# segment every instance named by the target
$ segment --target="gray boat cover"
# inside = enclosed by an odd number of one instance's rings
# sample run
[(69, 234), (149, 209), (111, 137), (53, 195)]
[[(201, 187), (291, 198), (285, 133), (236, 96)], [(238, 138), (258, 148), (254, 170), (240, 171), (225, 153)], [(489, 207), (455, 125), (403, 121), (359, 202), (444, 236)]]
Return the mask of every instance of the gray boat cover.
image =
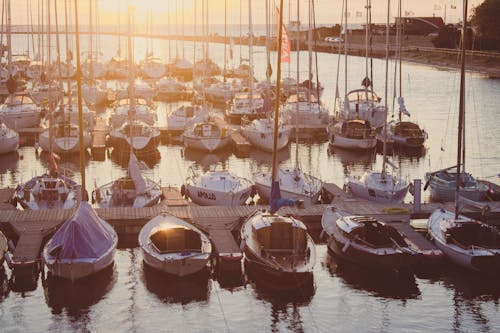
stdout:
[(48, 252), (55, 257), (62, 259), (95, 258), (101, 257), (114, 243), (113, 235), (114, 231), (105, 227), (105, 222), (95, 212), (89, 203), (82, 201), (74, 215), (67, 219), (54, 235), (49, 245)]

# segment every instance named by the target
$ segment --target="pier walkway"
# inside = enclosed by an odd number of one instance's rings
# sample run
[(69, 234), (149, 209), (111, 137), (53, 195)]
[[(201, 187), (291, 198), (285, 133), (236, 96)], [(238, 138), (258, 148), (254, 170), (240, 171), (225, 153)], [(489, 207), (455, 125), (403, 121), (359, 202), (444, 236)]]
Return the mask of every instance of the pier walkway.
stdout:
[[(97, 214), (112, 225), (120, 237), (137, 240), (137, 236), (143, 225), (160, 213), (165, 212), (190, 221), (207, 233), (213, 243), (216, 256), (223, 269), (239, 264), (242, 254), (235, 237), (245, 217), (258, 209), (264, 209), (268, 206), (207, 207), (194, 205), (183, 198), (178, 188), (172, 187), (163, 187), (164, 200), (154, 207), (138, 208), (121, 207), (117, 208), (96, 208)], [(13, 256), (14, 270), (32, 272), (37, 269), (43, 244), (72, 213), (74, 209), (64, 210), (23, 211), (14, 209), (8, 202), (13, 189), (0, 189), (0, 228), (13, 238), (17, 237), (17, 244)], [(389, 206), (351, 197), (334, 184), (325, 184), (325, 189), (333, 198), (332, 204), (338, 208), (356, 214), (372, 216), (391, 224), (404, 233), (417, 248), (426, 251), (437, 250), (433, 245), (411, 227), (409, 223), (411, 218), (426, 218), (437, 208), (453, 209), (453, 204), (424, 203), (419, 212), (413, 212), (412, 204), (398, 204)], [(306, 208), (282, 207), (278, 213), (285, 215), (293, 215), (305, 222), (310, 230), (321, 231), (321, 216), (328, 205), (319, 204)], [(500, 203), (496, 202), (491, 205), (493, 214), (500, 214)]]

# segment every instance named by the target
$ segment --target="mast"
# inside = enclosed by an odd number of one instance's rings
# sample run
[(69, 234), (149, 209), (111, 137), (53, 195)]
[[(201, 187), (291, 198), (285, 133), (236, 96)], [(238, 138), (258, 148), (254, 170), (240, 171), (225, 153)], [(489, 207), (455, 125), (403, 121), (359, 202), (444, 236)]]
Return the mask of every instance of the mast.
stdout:
[[(283, 0), (280, 0), (279, 17), (278, 37), (277, 56), (277, 71), (276, 86), (277, 96), (279, 96), (281, 76), (281, 58), (282, 44), (283, 22)], [(277, 175), (277, 149), (278, 133), (278, 129), (279, 121), (278, 123), (279, 111), (279, 103), (275, 103), (274, 122), (273, 143), (272, 166), (272, 184), (279, 182)]]
[(224, 0), (224, 57), (223, 74), (223, 78), (224, 82), (226, 82), (227, 62), (227, 0)]
[(80, 169), (82, 182), (81, 187), (81, 199), (87, 202), (88, 198), (85, 182), (85, 152), (82, 148), (83, 144), (83, 117), (82, 94), (81, 74), (80, 57), (79, 30), (78, 15), (78, 0), (75, 0), (74, 8), (75, 12), (75, 33), (76, 55), (76, 67), (77, 89), (78, 113), (79, 133), (80, 155)]
[[(308, 75), (307, 80), (308, 84), (307, 89), (307, 93), (306, 100), (310, 102), (310, 97), (312, 85), (312, 23), (311, 25), (312, 17), (311, 0), (309, 0), (308, 3), (308, 34), (307, 32), (308, 38)], [(318, 100), (319, 98), (319, 93), (318, 95)]]
[(265, 3), (266, 8), (265, 13), (266, 11), (266, 40), (265, 44), (266, 48), (266, 80), (269, 85), (270, 82), (270, 78), (272, 74), (272, 70), (270, 56), (270, 47), (269, 43), (270, 35), (270, 16), (269, 0), (266, 0), (266, 5)]
[[(344, 14), (345, 18), (344, 19), (345, 23), (344, 34), (344, 57), (344, 81), (345, 79), (344, 86), (344, 104), (346, 103), (348, 90), (347, 89), (347, 67), (348, 61), (347, 63), (348, 45), (348, 37), (349, 33), (348, 24), (348, 4), (347, 0), (345, 0), (345, 7)], [(347, 106), (350, 107), (348, 100), (347, 102)]]
[[(390, 13), (390, 0), (388, 0), (387, 9), (386, 32), (386, 53), (385, 76), (385, 96), (384, 101), (386, 111), (387, 109), (388, 87), (388, 76), (389, 54), (389, 35)], [(382, 171), (381, 178), (383, 181), (386, 177), (386, 165), (387, 143), (387, 112), (385, 112), (385, 116), (383, 130), (383, 154)]]
[[(399, 96), (401, 99), (402, 95), (402, 58), (401, 54), (402, 48), (402, 41), (403, 43), (402, 35), (403, 31), (402, 30), (403, 26), (402, 25), (402, 3), (401, 5), (402, 0), (399, 0), (398, 12), (399, 20), (397, 27), (398, 52), (399, 74)], [(402, 111), (400, 106), (399, 111), (399, 120), (401, 123), (402, 119)]]
[[(462, 162), (463, 146), (463, 127), (465, 112), (465, 53), (467, 21), (467, 14), (468, 0), (463, 0), (463, 22), (461, 46), (461, 59), (460, 82), (459, 112), (458, 124), (458, 128), (457, 153), (457, 171), (456, 176), (455, 199), (455, 219), (457, 219), (459, 214), (459, 194), (461, 179), (461, 174), (462, 170), (461, 166)], [(463, 159), (466, 159), (464, 154)]]
[(250, 73), (249, 78), (250, 106), (251, 110), (252, 110), (254, 106), (253, 93), (253, 79), (254, 75), (253, 66), (253, 31), (252, 12), (251, 1), (253, 0), (248, 0), (249, 10), (249, 16), (248, 20), (249, 28), (249, 61)]
[[(297, 59), (296, 64), (296, 99), (297, 97), (296, 104), (295, 130), (295, 166), (297, 169), (298, 165), (298, 129), (299, 107), (299, 97), (300, 67), (300, 3), (301, 2), (297, 1), (297, 18), (296, 39), (297, 50), (296, 55)], [(307, 92), (309, 95), (309, 88)]]
[(135, 113), (135, 103), (136, 105), (135, 96), (135, 91), (134, 82), (135, 76), (133, 54), (132, 41), (131, 14), (132, 8), (129, 4), (128, 8), (127, 25), (128, 25), (127, 42), (128, 61), (129, 73), (128, 77), (129, 81), (128, 87), (129, 101), (129, 108), (128, 112), (130, 133), (130, 153), (133, 154), (133, 140), (132, 119), (132, 114)]

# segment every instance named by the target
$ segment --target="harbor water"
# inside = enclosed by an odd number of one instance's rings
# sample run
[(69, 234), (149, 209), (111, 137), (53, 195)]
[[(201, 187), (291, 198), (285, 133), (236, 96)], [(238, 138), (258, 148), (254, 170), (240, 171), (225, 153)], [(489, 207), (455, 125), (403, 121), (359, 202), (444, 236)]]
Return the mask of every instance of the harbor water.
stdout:
[[(140, 249), (134, 244), (121, 244), (116, 254), (114, 266), (103, 274), (72, 285), (62, 281), (39, 276), (35, 284), (28, 287), (12, 279), (8, 269), (0, 281), (0, 332), (429, 332), (496, 332), (500, 326), (500, 286), (497, 279), (483, 276), (446, 265), (431, 275), (403, 276), (367, 271), (338, 262), (327, 251), (326, 245), (317, 238), (317, 259), (314, 274), (314, 287), (281, 294), (266, 289), (254, 283), (243, 267), (240, 274), (224, 274), (213, 268), (191, 278), (173, 279), (144, 268)], [(424, 65), (404, 63), (403, 94), (412, 119), (424, 127), (429, 136), (424, 150), (395, 152), (390, 158), (397, 168), (392, 171), (409, 180), (423, 178), (426, 172), (454, 165), (456, 158), (456, 134), (458, 107), (459, 74), (456, 70), (439, 69)], [(492, 80), (478, 74), (468, 73), (466, 84), (466, 170), (475, 176), (498, 183), (500, 170), (499, 102), (500, 80)], [(197, 170), (224, 168), (240, 176), (252, 179), (252, 174), (270, 166), (271, 154), (254, 150), (243, 156), (230, 151), (209, 154), (184, 150), (180, 144), (162, 143), (157, 151), (144, 160), (149, 168), (145, 175), (167, 185), (180, 186), (191, 167)], [(330, 149), (328, 143), (306, 140), (299, 143), (297, 159), (304, 170), (324, 180), (342, 186), (346, 176), (360, 174), (367, 170), (381, 170), (382, 157), (379, 153), (365, 154)], [(47, 153), (36, 151), (33, 146), (22, 146), (17, 153), (0, 156), (0, 188), (12, 187), (46, 171), (48, 167)], [(109, 148), (103, 160), (93, 159), (89, 153), (85, 165), (88, 191), (126, 174), (127, 158)], [(343, 96), (345, 88), (343, 56), (337, 83), (338, 56), (333, 54), (318, 54), (319, 79), (325, 87), (323, 102), (333, 112), (336, 86)], [(347, 63), (347, 90), (359, 88), (365, 74), (364, 58), (349, 57)], [(374, 90), (385, 100), (385, 60), (374, 59)], [(78, 158), (61, 157), (58, 161), (59, 169), (68, 173), (77, 183), (81, 181)], [(265, 51), (257, 46), (254, 50), (256, 78), (265, 78)], [(292, 166), (296, 162), (294, 142), (278, 155), (281, 165)], [(116, 53), (118, 42), (115, 37), (102, 37), (104, 60)], [(155, 41), (155, 55), (167, 62), (169, 53), (167, 41)], [(176, 104), (159, 103), (157, 109), (160, 125), (164, 124), (166, 115)], [(211, 45), (210, 56), (222, 66), (223, 60), (223, 45)], [(390, 62), (387, 96), (392, 111), (394, 64)], [(137, 38), (134, 45), (136, 61), (143, 59), (146, 41)], [(301, 52), (301, 79), (307, 78), (308, 52)], [(291, 56), (290, 73), (287, 64), (283, 65), (284, 76), (295, 76), (295, 54)], [(183, 48), (186, 52), (186, 58), (193, 57), (193, 44), (186, 43)], [(239, 59), (239, 47), (235, 46), (235, 59)], [(21, 37), (15, 36), (15, 42), (22, 46)], [(196, 45), (197, 55), (201, 54), (201, 45)], [(243, 46), (242, 55), (249, 51)]]

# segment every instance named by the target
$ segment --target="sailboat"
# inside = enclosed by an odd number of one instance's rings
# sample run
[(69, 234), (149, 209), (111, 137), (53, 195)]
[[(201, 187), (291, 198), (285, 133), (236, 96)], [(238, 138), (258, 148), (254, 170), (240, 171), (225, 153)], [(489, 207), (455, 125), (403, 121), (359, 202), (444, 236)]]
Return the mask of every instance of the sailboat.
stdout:
[(109, 183), (96, 188), (92, 193), (92, 201), (96, 203), (100, 208), (123, 207), (135, 207), (133, 208), (149, 207), (158, 203), (162, 197), (162, 192), (160, 184), (142, 175), (139, 163), (135, 154), (131, 153), (129, 159), (128, 172), (127, 176), (119, 178)]
[(56, 276), (74, 281), (96, 273), (101, 271), (113, 264), (114, 256), (118, 241), (118, 237), (112, 226), (98, 216), (93, 209), (88, 203), (83, 201), (79, 205), (74, 214), (66, 220), (44, 247), (42, 258), (50, 273)]
[(252, 182), (245, 178), (237, 176), (227, 170), (212, 170), (202, 173), (197, 173), (190, 167), (190, 172), (181, 190), (195, 203), (199, 205), (210, 206), (235, 206), (244, 205), (248, 199), (252, 196), (254, 190)]
[[(128, 74), (128, 96), (115, 106), (114, 113), (110, 119), (110, 124), (113, 126), (109, 136), (109, 142), (114, 148), (139, 153), (149, 152), (157, 149), (160, 141), (160, 133), (158, 129), (152, 126), (156, 120), (156, 115), (145, 102), (137, 103), (142, 100), (136, 100), (135, 71), (131, 69)], [(128, 20), (128, 37), (127, 41), (128, 49), (128, 64), (130, 69), (134, 68), (132, 44), (130, 14)]]
[[(331, 147), (336, 147), (348, 150), (363, 150), (365, 151), (374, 149), (378, 143), (375, 135), (375, 131), (369, 121), (361, 119), (346, 119), (343, 117), (338, 117), (335, 121), (331, 123), (327, 126), (327, 134)], [(348, 77), (347, 73), (348, 61), (348, 55), (349, 35), (345, 33), (344, 54), (345, 67), (344, 82), (344, 87), (345, 91), (344, 96), (347, 97), (347, 83)], [(339, 80), (340, 64), (341, 54), (339, 45), (337, 73), (337, 80), (335, 100), (336, 114), (338, 109), (336, 109), (341, 107), (338, 84)], [(345, 28), (343, 28), (345, 32), (347, 29), (347, 14), (342, 13), (342, 20), (341, 25)], [(345, 5), (347, 8), (347, 1)]]
[(79, 126), (67, 121), (60, 121), (53, 125), (51, 125), (54, 129), (47, 129), (40, 134), (39, 139), (39, 144), (41, 148), (47, 151), (62, 155), (75, 154), (79, 153), (81, 149), (87, 150), (91, 145), (91, 134), (89, 131), (85, 131), (83, 137), (83, 142), (80, 144), (79, 130)]
[[(385, 125), (383, 129), (384, 136), (382, 170), (381, 172), (367, 172), (360, 176), (351, 176), (346, 179), (346, 190), (350, 191), (353, 195), (369, 200), (384, 203), (400, 203), (404, 200), (409, 188), (409, 183), (405, 180), (401, 179), (394, 174), (387, 172), (387, 166), (388, 162), (387, 155), (386, 119), (381, 123)], [(384, 109), (387, 109), (388, 75), (388, 47), (386, 50), (386, 65), (385, 104)], [(388, 16), (386, 26), (386, 44), (389, 44), (389, 7), (388, 9)], [(371, 1), (368, 1), (367, 7), (370, 7)], [(386, 111), (383, 115), (387, 116)]]
[[(9, 95), (0, 107), (0, 118), (7, 127), (14, 129), (30, 128), (39, 126), (42, 113), (41, 108), (37, 106), (29, 96), (23, 95), (15, 95), (15, 86), (14, 89), (9, 90)], [(11, 82), (15, 81), (14, 77), (10, 77)]]
[(408, 148), (418, 148), (423, 146), (425, 141), (427, 138), (427, 134), (417, 123), (407, 120), (403, 122), (403, 114), (410, 118), (410, 114), (406, 108), (402, 94), (402, 66), (401, 51), (403, 38), (402, 27), (401, 1), (400, 0), (398, 9), (399, 13), (399, 18), (396, 26), (397, 28), (396, 34), (398, 49), (397, 48), (398, 56), (399, 82), (399, 96), (397, 97), (398, 107), (399, 105), (398, 119), (390, 121), (387, 125), (386, 141), (392, 142), (395, 147)]
[[(462, 191), (463, 183), (463, 178), (456, 175), (462, 175), (463, 156), (465, 105), (465, 53), (467, 22), (467, 11), (468, 1), (464, 0), (462, 37), (461, 46), (461, 66), (458, 129), (457, 165), (454, 179), (455, 187), (455, 211), (453, 212), (443, 209), (438, 209), (431, 214), (428, 221), (428, 231), (436, 246), (442, 250), (446, 257), (453, 263), (463, 267), (477, 271), (498, 273), (500, 269), (500, 232), (495, 228), (477, 220), (460, 215), (460, 205), (468, 201), (460, 197), (467, 192)], [(488, 206), (482, 206), (483, 212), (487, 210)]]
[[(87, 104), (92, 106), (101, 105), (107, 103), (109, 93), (106, 81), (97, 80), (104, 77), (106, 73), (106, 68), (104, 64), (101, 60), (102, 56), (102, 52), (99, 51), (99, 37), (95, 38), (95, 45), (94, 47), (93, 28), (99, 26), (98, 22), (97, 1), (90, 0), (89, 3), (89, 50), (85, 53), (86, 57), (85, 61), (81, 67), (82, 74), (87, 80), (82, 87), (82, 94), (83, 98)], [(97, 37), (99, 32), (97, 30)]]
[[(313, 71), (312, 67), (313, 63), (313, 32), (315, 28), (311, 23), (315, 23), (314, 14), (314, 1), (308, 1), (308, 12), (309, 22), (307, 28), (308, 42), (308, 79), (300, 83), (300, 4), (297, 3), (296, 39), (297, 45), (297, 60), (296, 87), (294, 92), (288, 97), (282, 110), (283, 116), (289, 125), (298, 132), (313, 131), (320, 135), (325, 129), (329, 121), (329, 110), (321, 104), (320, 98), (323, 88), (318, 80), (316, 83), (312, 81), (313, 75)], [(319, 74), (316, 66), (316, 78)]]
[(410, 242), (407, 237), (389, 224), (384, 223), (372, 217), (351, 214), (338, 209), (334, 206), (330, 206), (325, 209), (321, 220), (323, 232), (327, 237), (327, 245), (329, 250), (339, 257), (361, 266), (379, 270), (402, 271), (410, 271), (418, 264), (421, 259), (422, 254), (412, 247)]
[(18, 149), (19, 145), (19, 135), (15, 130), (8, 128), (0, 119), (0, 154), (4, 154), (15, 151)]
[[(387, 103), (383, 104), (381, 103), (381, 99), (373, 89), (373, 78), (370, 78), (369, 73), (369, 62), (371, 55), (369, 55), (369, 42), (371, 34), (370, 30), (372, 25), (371, 20), (371, 0), (367, 0), (365, 7), (367, 11), (367, 20), (365, 30), (365, 71), (366, 75), (361, 84), (362, 88), (349, 91), (345, 97), (343, 105), (344, 107), (341, 113), (341, 117), (344, 119), (360, 119), (368, 121), (372, 127), (377, 128), (386, 125), (387, 113)], [(345, 32), (347, 37), (347, 23), (346, 25)]]
[[(277, 156), (277, 137), (279, 105), (276, 105), (274, 123), (275, 136), (273, 153), (272, 192), (269, 211), (263, 210), (257, 210), (246, 219), (241, 228), (241, 242), (240, 247), (244, 252), (245, 258), (249, 268), (259, 273), (253, 276), (272, 287), (282, 289), (296, 288), (312, 282), (313, 278), (313, 269), (316, 258), (314, 243), (303, 222), (295, 218), (276, 214), (281, 205), (295, 205), (296, 201), (281, 198), (279, 180), (277, 176), (277, 168), (276, 164)], [(282, 25), (282, 15), (280, 15), (278, 38), (277, 93), (280, 88)], [(280, 1), (280, 13), (282, 13), (283, 1)]]
[(19, 204), (24, 209), (36, 210), (49, 209), (69, 209), (75, 207), (80, 200), (78, 193), (81, 187), (73, 180), (59, 172), (52, 152), (49, 156), (50, 171), (39, 176), (36, 176), (25, 183), (18, 185), (15, 190), (12, 197), (11, 202), (15, 205)]

